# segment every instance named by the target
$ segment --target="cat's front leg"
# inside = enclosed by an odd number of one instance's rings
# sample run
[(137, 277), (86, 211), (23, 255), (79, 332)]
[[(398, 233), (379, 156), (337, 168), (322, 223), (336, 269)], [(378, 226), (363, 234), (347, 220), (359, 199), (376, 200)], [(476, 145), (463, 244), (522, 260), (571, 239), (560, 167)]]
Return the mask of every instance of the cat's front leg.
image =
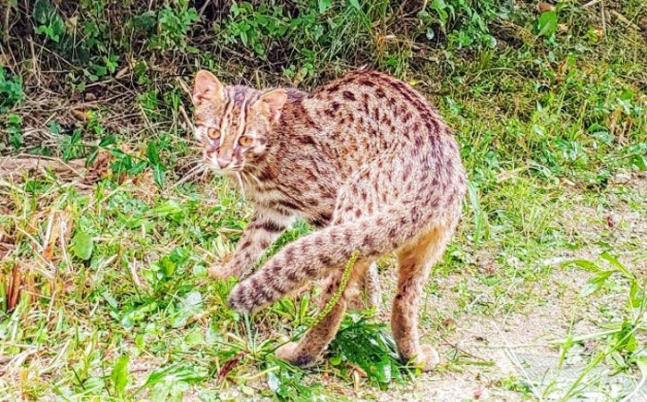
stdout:
[(215, 279), (226, 279), (230, 277), (242, 278), (251, 274), (256, 264), (270, 245), (290, 226), (294, 219), (293, 217), (278, 211), (269, 209), (257, 208), (254, 212), (239, 242), (236, 250), (230, 262), (224, 266), (218, 264), (214, 265), (209, 268), (209, 275)]

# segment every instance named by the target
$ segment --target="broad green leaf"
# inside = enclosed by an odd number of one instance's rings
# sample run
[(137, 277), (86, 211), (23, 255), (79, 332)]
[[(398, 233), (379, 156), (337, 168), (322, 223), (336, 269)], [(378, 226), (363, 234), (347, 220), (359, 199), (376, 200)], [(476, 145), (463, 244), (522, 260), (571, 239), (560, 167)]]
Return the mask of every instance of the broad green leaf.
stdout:
[(157, 186), (161, 188), (163, 185), (165, 174), (163, 166), (158, 164), (154, 166), (153, 170), (154, 180)]
[(633, 155), (631, 160), (632, 164), (632, 165), (636, 167), (642, 171), (647, 171), (647, 161), (643, 155)]
[(617, 258), (608, 252), (604, 251), (600, 256), (600, 257), (609, 262), (609, 263), (617, 268), (622, 271), (626, 270), (626, 268), (622, 263), (621, 264)]
[(589, 260), (581, 259), (577, 259), (573, 260), (567, 261), (562, 265), (564, 266), (575, 265), (580, 268), (582, 268), (588, 271), (593, 272), (598, 272), (602, 271), (602, 268), (601, 268), (595, 263)]
[(381, 383), (390, 383), (392, 380), (392, 376), (391, 363), (390, 359), (386, 356), (384, 356), (381, 361), (374, 365), (370, 367), (372, 375)]
[(114, 365), (113, 370), (111, 374), (111, 378), (116, 394), (122, 396), (124, 393), (129, 380), (129, 375), (130, 375), (128, 366), (129, 360), (129, 355), (121, 355), (117, 360)]
[(183, 210), (181, 206), (174, 200), (170, 200), (155, 208), (151, 211), (153, 215), (161, 217), (181, 217), (183, 214)]
[(356, 10), (361, 11), (361, 7), (358, 0), (349, 0), (349, 4), (353, 6)]
[(75, 235), (73, 239), (73, 243), (72, 248), (75, 255), (83, 260), (87, 260), (91, 257), (93, 249), (93, 242), (92, 237), (87, 233), (82, 231), (78, 231)]
[(318, 3), (319, 13), (323, 14), (324, 13), (329, 9), (331, 8), (332, 4), (332, 0), (318, 0)]
[(334, 365), (332, 366), (336, 366), (340, 364), (341, 364), (342, 360), (343, 360), (341, 356), (334, 356), (329, 359), (330, 364)]
[(152, 141), (150, 142), (149, 142), (146, 150), (146, 154), (149, 162), (152, 165), (156, 165), (160, 164), (160, 159), (159, 152), (156, 141)]
[(592, 277), (582, 289), (581, 294), (583, 296), (587, 296), (597, 291), (603, 287), (607, 280), (615, 271), (603, 271)]
[(551, 36), (556, 31), (557, 27), (557, 13), (554, 11), (545, 12), (539, 17), (538, 24), (539, 31), (538, 36)]

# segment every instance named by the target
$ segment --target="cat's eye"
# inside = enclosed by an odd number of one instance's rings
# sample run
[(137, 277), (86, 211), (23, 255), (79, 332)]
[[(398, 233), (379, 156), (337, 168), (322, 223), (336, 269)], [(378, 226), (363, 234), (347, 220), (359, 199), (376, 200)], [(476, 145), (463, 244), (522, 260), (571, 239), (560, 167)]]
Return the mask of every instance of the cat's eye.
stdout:
[(247, 147), (251, 145), (253, 141), (253, 138), (249, 136), (242, 136), (239, 140), (239, 144), (242, 146)]
[(210, 127), (212, 128), (208, 128), (207, 134), (210, 139), (214, 140), (219, 139), (221, 135), (220, 130)]

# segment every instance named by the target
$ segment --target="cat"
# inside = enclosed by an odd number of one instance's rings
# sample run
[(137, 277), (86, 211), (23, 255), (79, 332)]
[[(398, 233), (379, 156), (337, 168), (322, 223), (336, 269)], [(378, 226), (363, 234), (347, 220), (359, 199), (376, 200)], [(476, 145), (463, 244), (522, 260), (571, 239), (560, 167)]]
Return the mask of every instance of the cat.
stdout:
[[(432, 346), (420, 344), (418, 330), (418, 306), (432, 266), (441, 258), (459, 222), (466, 185), (466, 177), (457, 143), (450, 129), (424, 96), (402, 81), (376, 71), (355, 71), (307, 93), (294, 89), (259, 90), (243, 86), (225, 86), (210, 72), (201, 69), (196, 75), (193, 93), (195, 134), (202, 141), (204, 162), (221, 174), (237, 177), (255, 210), (230, 263), (226, 268), (216, 268), (219, 277), (237, 276), (242, 278), (229, 295), (229, 306), (242, 313), (255, 312), (315, 279), (326, 278), (321, 303), (326, 303), (339, 288), (345, 266), (354, 253), (359, 255), (343, 293), (331, 311), (298, 342), (287, 343), (276, 350), (277, 357), (301, 366), (314, 365), (335, 335), (348, 303), (352, 287), (362, 281), (371, 282), (376, 259), (393, 251), (398, 258), (399, 278), (392, 309), (391, 327), (400, 357), (428, 371), (439, 363), (439, 355)], [(298, 217), (314, 224), (319, 229), (285, 246), (254, 273), (254, 265), (275, 239)]]

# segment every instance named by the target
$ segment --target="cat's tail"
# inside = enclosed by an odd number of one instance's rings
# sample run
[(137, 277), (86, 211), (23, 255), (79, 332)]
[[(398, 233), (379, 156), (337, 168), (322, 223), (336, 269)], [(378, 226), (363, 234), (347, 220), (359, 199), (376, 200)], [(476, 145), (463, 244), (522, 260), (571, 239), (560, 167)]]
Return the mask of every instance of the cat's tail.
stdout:
[(395, 250), (442, 219), (442, 213), (432, 208), (399, 208), (393, 207), (371, 216), (340, 224), (329, 226), (287, 245), (274, 256), (257, 272), (234, 288), (229, 299), (230, 305), (240, 312), (254, 311), (277, 300), (300, 287), (307, 281), (323, 277), (335, 270), (343, 270), (346, 264), (355, 252), (359, 252), (359, 261), (374, 258)]

